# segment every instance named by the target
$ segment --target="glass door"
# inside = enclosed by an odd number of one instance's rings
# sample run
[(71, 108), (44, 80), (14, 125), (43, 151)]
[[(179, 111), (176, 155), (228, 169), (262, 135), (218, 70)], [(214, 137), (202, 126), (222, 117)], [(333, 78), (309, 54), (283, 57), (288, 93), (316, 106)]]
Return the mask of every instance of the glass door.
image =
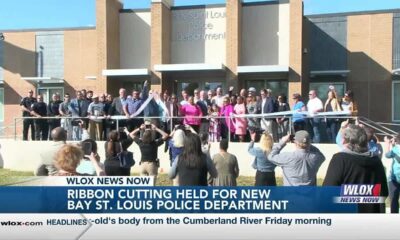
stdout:
[(38, 94), (41, 94), (43, 96), (43, 100), (45, 103), (49, 103), (52, 99), (52, 95), (58, 93), (60, 96), (61, 100), (63, 100), (64, 92), (64, 88), (62, 87), (51, 87), (47, 88), (39, 88), (38, 90)]

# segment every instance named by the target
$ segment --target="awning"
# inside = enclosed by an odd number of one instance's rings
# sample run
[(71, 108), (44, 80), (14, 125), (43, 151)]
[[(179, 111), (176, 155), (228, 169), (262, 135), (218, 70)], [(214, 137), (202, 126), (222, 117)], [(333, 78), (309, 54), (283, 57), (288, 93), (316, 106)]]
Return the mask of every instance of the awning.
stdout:
[(155, 71), (160, 72), (166, 72), (185, 71), (201, 71), (205, 70), (212, 71), (220, 71), (225, 70), (225, 66), (221, 63), (222, 64), (205, 64), (201, 63), (199, 64), (162, 64), (154, 65), (154, 67)]
[(310, 77), (323, 76), (337, 76), (346, 77), (350, 72), (350, 70), (326, 70), (322, 71), (310, 71)]
[(238, 66), (237, 69), (238, 74), (253, 73), (286, 73), (289, 71), (289, 67), (285, 65), (252, 65), (250, 66)]
[(35, 85), (40, 84), (60, 84), (64, 83), (64, 79), (57, 78), (53, 77), (21, 77), (22, 79), (30, 82)]
[(107, 69), (102, 71), (102, 75), (105, 76), (144, 76), (149, 75), (149, 71), (147, 68), (143, 68), (141, 69)]
[(392, 74), (395, 75), (400, 75), (400, 68), (392, 70)]

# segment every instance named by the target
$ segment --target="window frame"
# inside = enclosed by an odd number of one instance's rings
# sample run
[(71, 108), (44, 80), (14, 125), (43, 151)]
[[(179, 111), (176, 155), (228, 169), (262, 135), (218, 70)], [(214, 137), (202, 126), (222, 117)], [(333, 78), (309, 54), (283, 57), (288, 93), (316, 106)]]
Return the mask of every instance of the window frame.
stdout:
[(61, 89), (62, 91), (60, 93), (60, 100), (64, 101), (63, 100), (65, 90), (64, 86), (47, 86), (43, 85), (39, 87), (37, 87), (36, 92), (36, 96), (38, 95), (40, 90), (46, 90), (47, 92), (47, 99), (43, 99), (43, 101), (47, 104), (52, 100), (50, 95), (49, 94), (50, 90), (53, 89)]
[[(316, 90), (310, 87), (312, 86), (310, 85), (315, 84), (324, 84), (328, 85), (329, 88), (329, 85), (337, 85), (341, 84), (345, 87), (343, 87), (344, 91), (343, 94), (344, 96), (344, 94), (347, 90), (347, 82), (343, 81), (333, 81), (329, 82), (323, 81), (313, 81), (309, 83), (309, 88), (307, 94), (311, 89)], [(319, 96), (317, 97), (321, 99), (322, 102), (322, 99), (325, 99), (320, 97), (322, 96)], [(306, 98), (308, 99), (308, 95)], [(343, 96), (339, 96), (342, 97), (343, 97)]]
[(3, 95), (5, 94), (4, 87), (0, 87), (0, 92), (2, 92), (2, 94), (0, 94), (2, 97), (2, 99), (0, 99), (1, 103), (2, 101), (3, 108), (1, 112), (0, 113), (0, 123), (4, 123), (4, 111), (5, 113), (4, 109), (5, 107), (4, 100), (5, 96)]
[(394, 98), (395, 90), (395, 84), (400, 84), (400, 80), (393, 80), (392, 83), (392, 122), (400, 122), (400, 119), (395, 119), (395, 104), (394, 100), (395, 96)]
[[(268, 83), (269, 82), (273, 82), (286, 83), (287, 85), (287, 87), (286, 92), (281, 92), (283, 91), (277, 92), (274, 89), (272, 92), (272, 96), (277, 97), (278, 97), (278, 95), (283, 93), (289, 99), (288, 95), (289, 93), (289, 80), (284, 78), (252, 78), (250, 79), (245, 79), (244, 81), (244, 85), (247, 90), (251, 87), (255, 87), (253, 86), (251, 86), (250, 82), (262, 81), (264, 86), (263, 89), (264, 89), (268, 88), (266, 87)], [(262, 89), (256, 89), (257, 93), (256, 95), (259, 95), (259, 93)]]

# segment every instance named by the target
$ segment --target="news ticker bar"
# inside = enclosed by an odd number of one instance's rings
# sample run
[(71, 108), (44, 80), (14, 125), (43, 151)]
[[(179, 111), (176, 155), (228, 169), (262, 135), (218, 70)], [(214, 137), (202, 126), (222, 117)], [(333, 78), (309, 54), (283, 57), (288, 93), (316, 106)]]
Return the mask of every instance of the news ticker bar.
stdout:
[(118, 239), (189, 239), (270, 239), (398, 239), (397, 226), (400, 219), (400, 215), (396, 214), (308, 214), (183, 214), (43, 214), (0, 214), (0, 235), (2, 239)]

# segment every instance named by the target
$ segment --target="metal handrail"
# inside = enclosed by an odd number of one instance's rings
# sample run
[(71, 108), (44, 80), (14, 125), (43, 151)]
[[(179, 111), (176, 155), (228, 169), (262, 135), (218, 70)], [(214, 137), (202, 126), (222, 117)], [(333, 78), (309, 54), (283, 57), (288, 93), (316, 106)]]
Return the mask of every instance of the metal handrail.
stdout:
[(393, 130), (386, 127), (382, 126), (382, 124), (380, 124), (369, 119), (364, 117), (360, 117), (359, 120), (361, 123), (375, 130), (376, 131), (383, 133), (386, 135), (398, 135), (396, 134), (398, 133)]
[(14, 129), (14, 136), (16, 136), (16, 132), (17, 124), (22, 122), (23, 120), (24, 119), (19, 119), (19, 121), (15, 121), (14, 119), (14, 124), (12, 124), (5, 126), (0, 127), (0, 138), (3, 138), (3, 134), (4, 135), (6, 130), (12, 128)]
[(400, 126), (400, 123), (390, 123), (380, 122), (376, 122), (376, 123), (381, 125), (396, 126)]
[[(370, 128), (374, 129), (377, 135), (395, 135), (398, 133), (386, 127), (385, 127), (379, 122), (375, 122), (367, 118), (340, 114), (341, 115), (331, 115), (333, 114), (325, 115), (323, 113), (315, 115), (311, 115), (306, 112), (297, 112), (291, 111), (291, 115), (289, 112), (282, 112), (283, 114), (279, 114), (279, 112), (271, 114), (246, 114), (242, 115), (220, 116), (190, 116), (190, 118), (195, 119), (225, 119), (229, 118), (232, 120), (236, 118), (248, 118), (265, 119), (288, 118), (290, 125), (289, 131), (292, 131), (293, 117), (293, 113), (300, 114), (304, 114), (299, 116), (295, 116), (296, 118), (300, 117), (306, 119), (312, 118), (335, 119), (347, 119), (351, 118), (360, 120), (359, 122)], [(55, 116), (48, 117), (48, 116), (39, 118), (37, 117), (14, 117), (14, 139), (16, 139), (17, 131), (17, 127), (16, 129), (17, 122), (22, 122), (23, 119), (90, 119), (94, 120), (99, 119), (105, 119), (116, 120), (116, 129), (119, 129), (119, 120), (138, 119), (157, 119), (161, 120), (163, 118), (167, 119), (168, 122), (172, 119), (183, 119), (187, 116), (168, 116), (162, 117), (156, 116), (150, 117), (138, 116), (131, 118), (129, 118), (124, 115), (110, 116), (92, 117), (74, 117), (70, 116), (54, 117)], [(230, 123), (228, 126), (230, 133)], [(171, 125), (172, 127), (172, 120)]]

